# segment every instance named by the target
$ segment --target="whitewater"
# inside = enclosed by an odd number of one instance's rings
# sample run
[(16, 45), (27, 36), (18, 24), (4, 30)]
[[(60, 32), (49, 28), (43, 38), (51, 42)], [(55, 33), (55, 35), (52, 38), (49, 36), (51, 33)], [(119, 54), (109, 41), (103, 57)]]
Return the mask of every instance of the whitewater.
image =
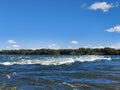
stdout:
[(18, 90), (120, 90), (120, 56), (118, 55), (0, 55), (0, 90), (7, 90), (13, 88), (11, 89)]
[(71, 64), (78, 61), (79, 62), (90, 62), (98, 60), (98, 61), (101, 60), (105, 60), (118, 59), (116, 58), (112, 58), (108, 56), (91, 55), (87, 55), (77, 56), (79, 55), (75, 56), (62, 55), (58, 56), (60, 55), (56, 56), (50, 55), (39, 55), (36, 57), (33, 55), (32, 57), (28, 56), (24, 56), (24, 55), (16, 57), (18, 56), (15, 55), (11, 57), (11, 55), (10, 55), (6, 58), (9, 58), (9, 60), (4, 60), (1, 62), (0, 63), (0, 64), (7, 65), (22, 64), (33, 64), (48, 65), (58, 65), (67, 64)]

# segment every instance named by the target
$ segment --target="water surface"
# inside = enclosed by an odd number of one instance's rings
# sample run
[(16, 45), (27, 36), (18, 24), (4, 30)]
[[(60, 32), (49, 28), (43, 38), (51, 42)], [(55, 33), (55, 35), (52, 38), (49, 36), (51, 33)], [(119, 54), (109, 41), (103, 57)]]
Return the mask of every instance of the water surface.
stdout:
[(60, 55), (56, 56), (48, 55), (0, 55), (0, 89), (5, 90), (8, 88), (13, 87), (17, 89), (15, 90), (120, 90), (120, 56), (102, 56), (88, 55), (78, 56)]

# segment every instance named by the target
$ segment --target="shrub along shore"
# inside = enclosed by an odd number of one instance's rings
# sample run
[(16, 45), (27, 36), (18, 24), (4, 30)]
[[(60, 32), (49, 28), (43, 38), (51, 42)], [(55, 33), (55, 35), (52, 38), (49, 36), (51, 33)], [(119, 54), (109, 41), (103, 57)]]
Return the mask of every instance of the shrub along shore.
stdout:
[(59, 50), (53, 49), (38, 49), (34, 50), (28, 49), (12, 50), (2, 50), (1, 49), (0, 54), (5, 54), (9, 55), (13, 54), (20, 55), (18, 54), (23, 55), (120, 55), (120, 49), (116, 49), (107, 47), (105, 48), (94, 48), (96, 49), (86, 48), (72, 49), (57, 49)]

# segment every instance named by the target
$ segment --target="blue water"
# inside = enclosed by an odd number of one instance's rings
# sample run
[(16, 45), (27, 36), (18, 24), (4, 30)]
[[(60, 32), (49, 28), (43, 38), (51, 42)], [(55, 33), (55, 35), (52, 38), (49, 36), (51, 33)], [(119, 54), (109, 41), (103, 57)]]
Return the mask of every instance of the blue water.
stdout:
[(96, 56), (90, 55), (92, 56), (87, 55), (79, 56), (59, 55), (58, 56), (46, 55), (0, 55), (0, 90), (6, 90), (9, 88), (13, 88), (13, 87), (17, 90), (120, 90), (120, 56)]

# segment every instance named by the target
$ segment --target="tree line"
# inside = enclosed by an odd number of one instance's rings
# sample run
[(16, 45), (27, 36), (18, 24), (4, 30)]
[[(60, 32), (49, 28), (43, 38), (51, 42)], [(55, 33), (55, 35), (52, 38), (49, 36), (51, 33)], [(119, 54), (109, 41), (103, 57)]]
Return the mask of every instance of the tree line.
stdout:
[(103, 48), (94, 48), (96, 49), (86, 48), (72, 49), (57, 49), (59, 50), (51, 49), (38, 49), (34, 50), (28, 49), (12, 50), (2, 50), (1, 49), (0, 54), (8, 54), (8, 55), (12, 54), (16, 54), (20, 55), (18, 54), (23, 55), (120, 55), (120, 49), (116, 49), (107, 47)]

